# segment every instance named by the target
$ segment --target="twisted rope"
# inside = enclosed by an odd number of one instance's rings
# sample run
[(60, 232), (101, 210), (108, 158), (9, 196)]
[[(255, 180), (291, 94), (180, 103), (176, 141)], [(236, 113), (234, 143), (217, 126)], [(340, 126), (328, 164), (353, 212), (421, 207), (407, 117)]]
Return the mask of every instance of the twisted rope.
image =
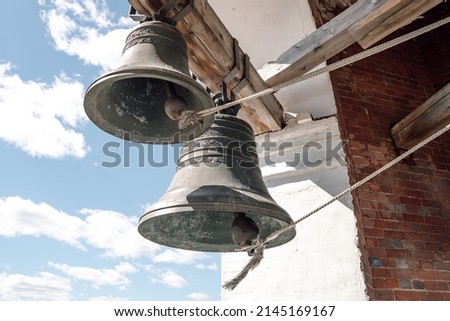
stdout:
[(382, 44), (327, 66), (297, 77), (270, 88), (264, 90), (243, 98), (218, 106), (197, 112), (195, 116), (193, 115), (192, 111), (186, 111), (182, 113), (178, 123), (179, 129), (184, 129), (190, 124), (199, 120), (199, 119), (236, 105), (279, 91), (281, 89), (328, 72), (330, 72), (348, 65), (381, 52), (403, 43), (414, 38), (440, 27), (450, 22), (450, 16), (439, 21), (414, 31)]

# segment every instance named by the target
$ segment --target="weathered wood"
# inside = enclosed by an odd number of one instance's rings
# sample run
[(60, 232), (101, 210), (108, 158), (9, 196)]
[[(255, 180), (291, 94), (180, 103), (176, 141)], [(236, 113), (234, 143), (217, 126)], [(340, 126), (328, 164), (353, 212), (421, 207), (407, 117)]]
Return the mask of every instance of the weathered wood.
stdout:
[(416, 19), (419, 15), (440, 3), (442, 0), (421, 1), (413, 0), (360, 0), (283, 53), (275, 62), (268, 63), (259, 70), (267, 84), (271, 87), (287, 81), (306, 73), (335, 55), (357, 41), (364, 47), (368, 47), (399, 28)]
[(349, 32), (356, 41), (365, 49), (371, 46), (393, 32), (411, 23), (421, 15), (442, 2), (442, 0), (429, 0), (425, 1), (409, 0), (390, 0), (384, 5), (373, 11), (367, 16), (350, 27), (348, 29)]
[(391, 128), (391, 134), (398, 148), (406, 149), (410, 148), (424, 139), (435, 133), (439, 130), (450, 124), (450, 84), (448, 84), (416, 109)]
[[(221, 92), (222, 80), (235, 66), (235, 60), (234, 39), (206, 0), (195, 0), (191, 11), (178, 22), (177, 27), (183, 34), (188, 44), (190, 70), (213, 92)], [(281, 129), (284, 125), (284, 110), (273, 94), (268, 96), (243, 104), (238, 116), (248, 121), (256, 134)], [(248, 82), (239, 92), (235, 92), (237, 98), (241, 98), (267, 88), (267, 86), (253, 65), (249, 64), (247, 74)], [(156, 12), (167, 1), (163, 0), (129, 0), (130, 4), (142, 14), (151, 15)], [(226, 85), (229, 92), (241, 81), (244, 76), (244, 52), (238, 47), (238, 59), (241, 67), (236, 74)], [(189, 1), (184, 0), (167, 16), (171, 17), (181, 10)]]
[(290, 48), (285, 52), (274, 62), (268, 63), (260, 69), (260, 73), (266, 78), (266, 83), (271, 87), (292, 79), (306, 73), (354, 43), (354, 39), (348, 33), (347, 28), (365, 17), (372, 11), (386, 3), (388, 0), (377, 0), (373, 1), (367, 0), (360, 0), (334, 18)]

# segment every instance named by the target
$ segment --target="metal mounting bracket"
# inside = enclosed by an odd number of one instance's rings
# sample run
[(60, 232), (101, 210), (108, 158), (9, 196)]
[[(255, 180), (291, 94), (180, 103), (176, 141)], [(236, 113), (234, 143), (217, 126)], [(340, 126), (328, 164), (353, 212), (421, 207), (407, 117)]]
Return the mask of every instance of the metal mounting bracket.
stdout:
[(136, 9), (132, 6), (130, 5), (129, 11), (128, 15), (133, 21), (140, 22), (146, 19), (147, 17), (144, 15), (138, 13)]

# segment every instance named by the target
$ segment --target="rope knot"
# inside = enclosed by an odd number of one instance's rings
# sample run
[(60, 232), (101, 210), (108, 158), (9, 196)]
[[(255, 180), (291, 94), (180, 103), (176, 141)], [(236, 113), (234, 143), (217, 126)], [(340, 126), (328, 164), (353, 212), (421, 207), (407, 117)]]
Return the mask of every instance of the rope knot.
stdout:
[(201, 116), (197, 114), (198, 113), (192, 110), (186, 110), (181, 113), (179, 120), (178, 118), (178, 126), (180, 130), (187, 128), (190, 125), (196, 124), (198, 123), (203, 124), (203, 120)]

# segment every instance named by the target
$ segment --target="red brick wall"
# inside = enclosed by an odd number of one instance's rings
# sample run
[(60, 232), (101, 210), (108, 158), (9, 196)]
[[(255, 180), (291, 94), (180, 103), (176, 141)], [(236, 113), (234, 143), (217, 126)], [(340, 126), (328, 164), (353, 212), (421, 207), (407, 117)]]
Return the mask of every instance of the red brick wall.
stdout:
[[(354, 192), (353, 199), (357, 220), (361, 253), (368, 295), (373, 300), (450, 300), (450, 135), (447, 133), (369, 183)], [(450, 81), (450, 26), (445, 26), (433, 32), (370, 58), (333, 72), (331, 76), (337, 107), (342, 139), (348, 142), (345, 147), (350, 179), (352, 184), (363, 178), (401, 153), (394, 145), (389, 133), (391, 127)], [(443, 3), (415, 23), (390, 37), (395, 37), (446, 16), (450, 16), (450, 3)], [(328, 62), (333, 62), (361, 51), (360, 45), (354, 45)]]

